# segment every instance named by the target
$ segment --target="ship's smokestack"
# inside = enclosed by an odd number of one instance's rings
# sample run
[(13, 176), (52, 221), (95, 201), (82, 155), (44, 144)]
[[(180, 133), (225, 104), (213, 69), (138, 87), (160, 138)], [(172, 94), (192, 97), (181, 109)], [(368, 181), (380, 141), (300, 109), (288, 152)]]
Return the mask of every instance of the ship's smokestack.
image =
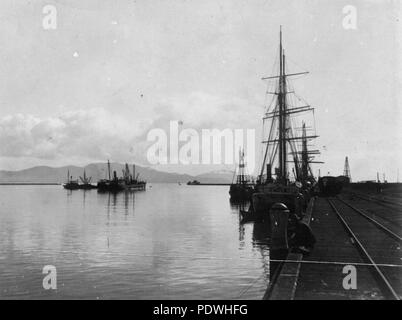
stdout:
[(267, 181), (271, 182), (272, 180), (271, 165), (272, 164), (267, 164)]

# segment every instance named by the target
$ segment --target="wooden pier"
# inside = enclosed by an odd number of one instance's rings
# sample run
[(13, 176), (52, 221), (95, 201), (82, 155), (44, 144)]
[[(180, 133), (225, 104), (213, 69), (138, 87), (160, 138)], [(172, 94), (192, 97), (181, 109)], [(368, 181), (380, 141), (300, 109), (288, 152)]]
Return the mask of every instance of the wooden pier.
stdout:
[[(263, 299), (281, 300), (328, 299), (388, 299), (399, 300), (402, 296), (402, 254), (401, 250), (402, 234), (402, 213), (399, 201), (382, 203), (374, 199), (359, 196), (353, 193), (346, 192), (337, 197), (325, 198), (316, 198), (310, 204), (305, 218), (309, 223), (317, 239), (317, 243), (310, 255), (289, 253), (278, 274), (270, 285)], [(344, 285), (345, 277), (349, 275), (350, 268), (356, 269), (356, 288), (351, 288)]]

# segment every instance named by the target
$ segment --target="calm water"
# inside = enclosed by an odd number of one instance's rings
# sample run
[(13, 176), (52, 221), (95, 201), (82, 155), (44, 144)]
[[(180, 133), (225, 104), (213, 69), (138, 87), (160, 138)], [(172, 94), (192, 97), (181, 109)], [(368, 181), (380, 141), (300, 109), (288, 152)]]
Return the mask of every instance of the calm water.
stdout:
[[(249, 224), (242, 226), (239, 222), (238, 208), (230, 205), (228, 198), (228, 186), (191, 186), (171, 184), (153, 184), (146, 192), (122, 193), (116, 195), (100, 194), (95, 190), (70, 192), (59, 186), (0, 186), (0, 298), (113, 299), (121, 298), (136, 299), (261, 299), (269, 280), (269, 252), (266, 245), (267, 235), (264, 226)], [(57, 269), (57, 290), (44, 290), (42, 286), (42, 268), (46, 265), (54, 265)]]

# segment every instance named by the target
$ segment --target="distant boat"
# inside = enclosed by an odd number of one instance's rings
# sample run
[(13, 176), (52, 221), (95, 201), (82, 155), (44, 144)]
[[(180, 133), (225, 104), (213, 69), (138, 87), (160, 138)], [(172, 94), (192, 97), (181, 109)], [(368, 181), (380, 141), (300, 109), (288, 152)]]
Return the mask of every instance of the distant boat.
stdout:
[(230, 200), (236, 202), (250, 201), (252, 195), (254, 191), (253, 184), (249, 176), (245, 172), (244, 151), (240, 151), (239, 158), (239, 167), (236, 182), (232, 182), (230, 186), (229, 192), (230, 196)]
[(192, 180), (194, 181), (190, 181), (186, 184), (189, 185), (200, 185), (201, 183), (197, 180)]
[(98, 182), (97, 187), (100, 192), (117, 192), (125, 190), (146, 190), (146, 181), (139, 180), (139, 174), (135, 175), (135, 165), (133, 165), (133, 171), (131, 174), (127, 163), (125, 166), (125, 169), (123, 169), (123, 177), (117, 177), (116, 171), (113, 171), (113, 180), (111, 177), (111, 172), (110, 163), (108, 160), (108, 175), (109, 179), (103, 179)]
[(92, 184), (91, 183), (91, 177), (88, 178), (86, 175), (85, 169), (84, 172), (83, 177), (79, 177), (82, 183), (80, 184), (79, 185), (79, 189), (83, 189), (85, 190), (97, 188), (97, 186)]
[(71, 177), (68, 169), (67, 180), (68, 181), (64, 184), (63, 185), (64, 188), (68, 190), (74, 190), (79, 189), (79, 185), (78, 180), (74, 180), (73, 181), (72, 176)]

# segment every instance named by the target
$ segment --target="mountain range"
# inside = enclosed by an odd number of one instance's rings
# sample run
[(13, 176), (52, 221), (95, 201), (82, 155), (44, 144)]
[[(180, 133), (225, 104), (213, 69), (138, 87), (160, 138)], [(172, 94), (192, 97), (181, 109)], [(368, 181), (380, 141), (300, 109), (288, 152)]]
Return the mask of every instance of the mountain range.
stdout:
[[(61, 183), (66, 182), (68, 171), (74, 180), (83, 175), (84, 169), (88, 177), (92, 177), (92, 183), (95, 183), (99, 180), (107, 177), (108, 172), (106, 163), (93, 163), (83, 167), (73, 166), (54, 167), (44, 166), (39, 166), (17, 171), (10, 171), (0, 170), (0, 183)], [(156, 170), (149, 168), (136, 165), (136, 174), (139, 174), (140, 178), (150, 182), (176, 183), (197, 180), (203, 183), (231, 183), (233, 176), (233, 172), (227, 171), (216, 171), (193, 176), (185, 174), (170, 173)], [(111, 163), (111, 172), (116, 171), (118, 176), (122, 176), (122, 171), (125, 165), (118, 163)], [(132, 165), (129, 170), (132, 171)]]

